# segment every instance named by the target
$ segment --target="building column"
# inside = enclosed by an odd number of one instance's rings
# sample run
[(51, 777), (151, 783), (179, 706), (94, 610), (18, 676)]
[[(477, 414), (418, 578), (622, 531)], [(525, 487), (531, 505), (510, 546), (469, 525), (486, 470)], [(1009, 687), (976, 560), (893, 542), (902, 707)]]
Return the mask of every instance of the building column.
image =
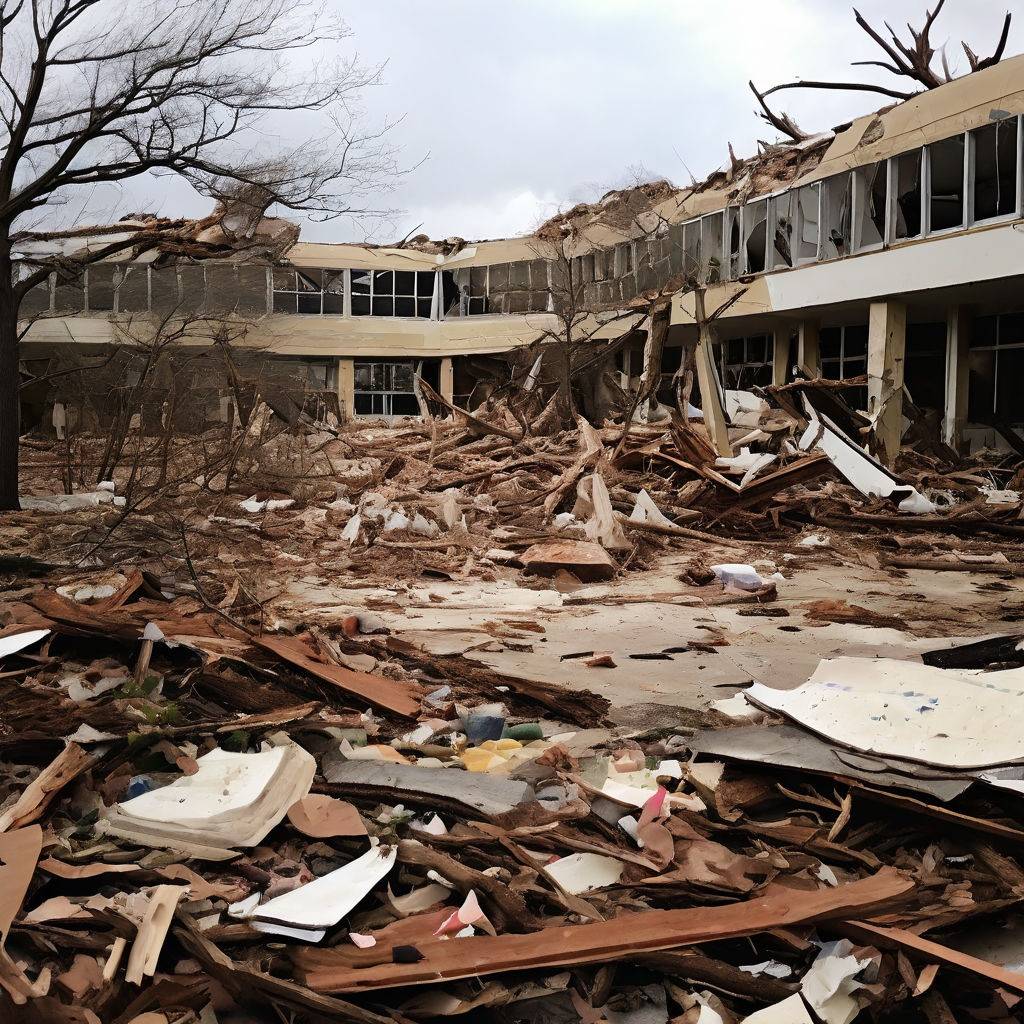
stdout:
[(351, 420), (355, 414), (355, 401), (354, 360), (350, 358), (340, 358), (338, 368), (338, 396), (343, 420)]
[(440, 366), (440, 393), (443, 398), (451, 404), (454, 400), (454, 378), (453, 361), (451, 357), (443, 357)]
[(902, 416), (906, 327), (906, 305), (900, 302), (887, 301), (870, 304), (867, 369), (868, 373), (868, 413), (874, 422), (874, 434), (882, 461), (891, 466), (900, 448), (902, 433)]
[(947, 313), (947, 335), (946, 358), (945, 395), (942, 430), (943, 441), (958, 450), (963, 442), (963, 432), (967, 421), (969, 368), (969, 343), (971, 319), (968, 309), (963, 306), (951, 306)]
[(821, 372), (820, 345), (819, 339), (820, 325), (817, 320), (803, 320), (798, 324), (797, 364), (812, 378), (820, 376)]
[(792, 331), (789, 324), (776, 326), (772, 333), (773, 354), (772, 359), (772, 384), (777, 386), (785, 384), (787, 379), (790, 361), (790, 343)]

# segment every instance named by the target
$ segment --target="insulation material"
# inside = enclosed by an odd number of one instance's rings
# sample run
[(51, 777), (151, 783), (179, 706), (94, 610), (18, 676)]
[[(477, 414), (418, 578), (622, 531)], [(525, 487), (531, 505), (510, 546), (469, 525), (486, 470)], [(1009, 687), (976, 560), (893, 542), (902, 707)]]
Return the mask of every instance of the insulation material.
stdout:
[(756, 706), (779, 712), (825, 738), (855, 750), (957, 769), (984, 768), (1024, 758), (1024, 738), (1018, 726), (1024, 707), (1024, 668), (989, 672), (953, 671), (900, 660), (844, 657), (822, 660), (806, 684), (785, 692), (756, 683), (744, 692)]

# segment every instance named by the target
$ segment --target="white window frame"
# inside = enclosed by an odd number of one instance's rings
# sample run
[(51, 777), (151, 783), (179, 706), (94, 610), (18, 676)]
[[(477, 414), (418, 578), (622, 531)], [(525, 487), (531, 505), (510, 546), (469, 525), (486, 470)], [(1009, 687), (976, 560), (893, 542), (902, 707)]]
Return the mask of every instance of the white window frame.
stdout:
[(815, 263), (822, 259), (823, 243), (822, 227), (823, 223), (823, 180), (818, 180), (796, 188), (792, 190), (795, 196), (796, 216), (796, 222), (795, 231), (798, 249), (802, 247), (804, 220), (803, 206), (800, 200), (800, 192), (806, 188), (813, 188), (816, 193), (817, 221), (817, 237), (814, 256), (808, 257), (800, 257), (794, 254), (793, 267)]
[[(941, 139), (923, 146), (924, 156), (922, 166), (922, 193), (924, 205), (922, 212), (922, 236), (939, 237), (964, 231), (969, 225), (968, 216), (970, 212), (969, 169), (969, 155), (970, 145), (967, 131)], [(961, 184), (962, 197), (961, 223), (948, 228), (933, 229), (931, 221), (932, 177), (932, 150), (935, 145), (950, 141), (959, 137), (963, 140), (963, 162)]]
[[(744, 274), (745, 253), (742, 211), (743, 207), (739, 205), (729, 205), (723, 211), (723, 274), (722, 281), (733, 281)], [(731, 248), (732, 227), (735, 222), (738, 234), (738, 248), (734, 260)]]
[(890, 182), (889, 178), (890, 170), (888, 162), (879, 160), (874, 162), (886, 176), (885, 205), (883, 212), (883, 223), (879, 241), (863, 245), (862, 238), (863, 219), (861, 215), (861, 208), (866, 205), (871, 191), (863, 180), (863, 172), (873, 164), (870, 163), (851, 169), (851, 254), (858, 254), (880, 251), (886, 245), (886, 230), (888, 214)]
[[(683, 253), (683, 272), (686, 276), (691, 274), (696, 279), (701, 276), (702, 230), (701, 224), (702, 218), (697, 217), (683, 223), (682, 247)], [(696, 267), (691, 269), (687, 265), (690, 255), (687, 243), (688, 235), (695, 231), (697, 243), (696, 248)]]
[[(966, 195), (967, 199), (966, 226), (986, 225), (1010, 222), (1021, 217), (1024, 200), (1024, 115), (1019, 115), (1001, 118), (967, 131), (967, 184)], [(985, 218), (975, 219), (976, 154), (976, 133), (983, 128), (1012, 120), (1016, 122), (1016, 164), (1014, 209), (1009, 213)]]
[(727, 247), (725, 209), (701, 216), (701, 260), (703, 265), (700, 269), (700, 276), (704, 284), (710, 284), (709, 278), (710, 260), (715, 258), (714, 245), (705, 246), (705, 236), (708, 241), (713, 243), (714, 227), (714, 219), (717, 218), (719, 223), (719, 242), (717, 255), (719, 266), (718, 282), (723, 282), (729, 279), (727, 272), (728, 268)]
[[(768, 257), (769, 248), (768, 241), (768, 235), (769, 225), (771, 221), (772, 205), (769, 197), (763, 196), (742, 205), (739, 209), (740, 215), (739, 219), (740, 237), (739, 270), (738, 276), (748, 276), (767, 272), (770, 268)], [(754, 207), (762, 205), (764, 210), (765, 242), (763, 254), (763, 264), (761, 270), (752, 270), (748, 264), (748, 248), (747, 241), (748, 221), (754, 222)]]

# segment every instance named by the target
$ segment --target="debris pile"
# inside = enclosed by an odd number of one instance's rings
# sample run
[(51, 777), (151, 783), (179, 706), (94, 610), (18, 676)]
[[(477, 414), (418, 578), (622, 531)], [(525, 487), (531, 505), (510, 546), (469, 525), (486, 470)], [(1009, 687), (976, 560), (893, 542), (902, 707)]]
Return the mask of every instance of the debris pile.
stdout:
[[(193, 597), (164, 593), (151, 575), (134, 570), (116, 590), (64, 595), (37, 585), (0, 606), (3, 790), (0, 794), (0, 879), (4, 896), (0, 984), (23, 1021), (422, 1020), (479, 1012), (519, 1020), (851, 1023), (863, 1010), (877, 1020), (1013, 1020), (1024, 989), (1024, 933), (1016, 916), (1024, 875), (1013, 854), (1024, 836), (1024, 745), (1012, 723), (1024, 680), (1019, 637), (934, 651), (921, 664), (849, 657), (825, 661), (804, 685), (786, 692), (755, 684), (721, 710), (697, 733), (629, 734), (604, 723), (608, 703), (598, 696), (501, 676), (459, 659), (430, 659), (384, 633), (315, 629), (290, 634), (265, 630)], [(731, 588), (764, 588), (749, 566), (721, 564), (711, 570)]]

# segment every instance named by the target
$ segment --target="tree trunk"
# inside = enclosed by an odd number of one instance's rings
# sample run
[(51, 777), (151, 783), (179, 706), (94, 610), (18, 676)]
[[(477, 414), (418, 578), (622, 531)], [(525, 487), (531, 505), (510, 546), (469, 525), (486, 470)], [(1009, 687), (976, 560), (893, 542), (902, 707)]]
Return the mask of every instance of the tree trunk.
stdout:
[(19, 489), (18, 474), (20, 424), (19, 369), (17, 326), (18, 311), (14, 294), (10, 256), (7, 250), (0, 253), (0, 511), (19, 510), (18, 493)]

